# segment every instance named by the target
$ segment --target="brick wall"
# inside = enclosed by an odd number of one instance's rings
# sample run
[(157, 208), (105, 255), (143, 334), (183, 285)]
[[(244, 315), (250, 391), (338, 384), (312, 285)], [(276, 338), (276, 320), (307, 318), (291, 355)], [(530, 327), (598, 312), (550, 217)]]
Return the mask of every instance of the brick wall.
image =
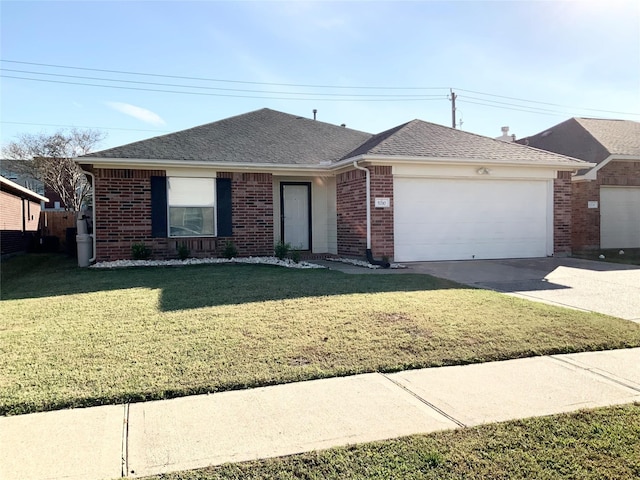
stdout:
[(94, 173), (96, 181), (95, 189), (96, 207), (96, 239), (97, 261), (105, 261), (131, 258), (131, 246), (135, 243), (143, 243), (151, 247), (153, 258), (176, 258), (178, 245), (186, 245), (192, 257), (220, 256), (228, 240), (232, 240), (236, 245), (241, 256), (272, 255), (274, 245), (272, 179), (270, 174), (242, 173), (218, 173), (219, 177), (232, 179), (233, 238), (152, 238), (151, 233), (151, 194), (150, 177), (155, 176), (165, 176), (164, 170), (96, 169)]
[[(275, 242), (273, 221), (273, 182), (272, 175), (267, 173), (258, 173), (218, 172), (218, 178), (232, 178), (232, 229), (233, 235), (232, 239), (236, 246), (240, 256), (268, 256), (273, 255)], [(223, 249), (228, 239), (221, 239), (219, 251)]]
[(366, 208), (365, 203), (366, 193), (365, 172), (358, 170), (351, 170), (338, 175), (336, 181), (337, 209), (337, 247), (338, 255), (353, 256), (364, 256), (366, 249)]
[(165, 176), (164, 170), (104, 169), (94, 169), (95, 183), (94, 189), (96, 222), (94, 228), (96, 239), (97, 261), (106, 261), (131, 258), (131, 246), (136, 243), (144, 243), (152, 248), (154, 258), (165, 258), (169, 256), (167, 250), (167, 239), (151, 238), (151, 190), (150, 177), (155, 176)]
[[(597, 180), (582, 182), (572, 182), (572, 215), (573, 219), (572, 248), (575, 251), (600, 249), (600, 185), (633, 186), (640, 186), (640, 162), (612, 161), (597, 172)], [(588, 201), (598, 201), (598, 208), (588, 209)]]
[[(394, 257), (394, 226), (393, 203), (393, 179), (391, 166), (376, 166), (370, 167), (371, 173), (371, 213), (372, 251), (376, 257), (386, 256), (391, 259)], [(375, 197), (386, 198), (390, 198), (390, 206), (382, 208), (375, 208)]]
[(553, 254), (559, 256), (571, 254), (571, 244), (572, 224), (571, 220), (572, 214), (571, 205), (571, 172), (563, 171), (558, 171), (556, 180), (554, 178), (554, 195), (553, 199), (554, 209), (554, 231), (553, 236), (554, 250)]
[(21, 198), (8, 192), (0, 191), (0, 248), (1, 254), (4, 254), (27, 250), (30, 245), (35, 239), (35, 234), (38, 230), (41, 207), (39, 202)]
[[(337, 188), (337, 242), (339, 255), (363, 257), (366, 252), (366, 181), (365, 172), (354, 169), (338, 175), (336, 180)], [(385, 166), (368, 167), (371, 172), (371, 222), (372, 252), (377, 257), (387, 256), (391, 259), (394, 255), (393, 218), (393, 178), (391, 172), (391, 167)], [(387, 208), (374, 208), (375, 197), (383, 197), (391, 199), (391, 206)]]

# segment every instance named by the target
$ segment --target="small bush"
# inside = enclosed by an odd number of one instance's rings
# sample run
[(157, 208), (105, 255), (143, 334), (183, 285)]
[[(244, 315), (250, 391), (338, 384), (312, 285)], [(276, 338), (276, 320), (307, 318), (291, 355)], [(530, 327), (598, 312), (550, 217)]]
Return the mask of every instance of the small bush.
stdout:
[(186, 245), (187, 244), (180, 244), (177, 249), (178, 255), (181, 260), (184, 260), (188, 258), (190, 254), (190, 251)]
[(132, 245), (131, 250), (133, 259), (138, 260), (146, 260), (150, 258), (152, 253), (152, 249), (143, 243), (137, 243)]
[(290, 256), (291, 260), (295, 263), (299, 263), (301, 259), (301, 254), (300, 250), (292, 250), (290, 254)]
[(227, 241), (224, 248), (223, 255), (225, 258), (230, 259), (237, 257), (238, 253), (238, 250), (236, 246), (233, 242), (229, 241)]
[(275, 255), (278, 259), (283, 260), (287, 257), (288, 254), (291, 249), (291, 245), (288, 243), (284, 243), (282, 240), (275, 245)]

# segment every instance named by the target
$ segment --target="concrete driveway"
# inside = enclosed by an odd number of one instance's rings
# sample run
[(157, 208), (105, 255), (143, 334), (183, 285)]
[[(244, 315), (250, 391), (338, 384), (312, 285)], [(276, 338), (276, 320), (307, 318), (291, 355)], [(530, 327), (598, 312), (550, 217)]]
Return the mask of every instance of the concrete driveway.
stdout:
[(633, 321), (640, 322), (640, 266), (627, 265), (568, 258), (538, 258), (526, 259), (426, 262), (408, 263), (405, 272), (424, 273), (475, 287), (491, 289), (527, 299), (540, 301), (578, 309), (597, 312)]

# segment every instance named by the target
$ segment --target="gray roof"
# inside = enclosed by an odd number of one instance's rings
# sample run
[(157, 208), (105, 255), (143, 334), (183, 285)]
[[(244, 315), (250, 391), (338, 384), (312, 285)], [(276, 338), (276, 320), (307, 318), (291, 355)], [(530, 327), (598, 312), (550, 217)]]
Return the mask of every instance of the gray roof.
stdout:
[(581, 163), (574, 158), (547, 152), (517, 144), (509, 143), (443, 126), (419, 120), (414, 120), (374, 136), (354, 150), (342, 158), (347, 158), (362, 155), (377, 155), (397, 157), (413, 157), (465, 159), (476, 160), (488, 160), (505, 163), (526, 161), (533, 163), (564, 163), (568, 165), (575, 165)]
[(82, 158), (126, 159), (188, 161), (304, 165), (329, 165), (338, 161), (363, 155), (375, 155), (402, 158), (412, 157), (461, 159), (509, 163), (520, 162), (547, 164), (552, 163), (578, 167), (580, 162), (576, 159), (543, 151), (517, 144), (509, 143), (419, 120), (414, 120), (379, 134), (374, 135), (268, 109), (263, 109), (185, 130), (86, 155)]
[(86, 155), (81, 157), (135, 159), (202, 161), (240, 163), (287, 164), (313, 165), (335, 160), (370, 138), (371, 134), (284, 113), (265, 108), (185, 130)]
[(533, 147), (570, 156), (594, 163), (599, 163), (612, 155), (627, 155), (640, 156), (640, 123), (634, 121), (585, 118), (572, 118), (532, 136), (518, 140), (519, 143), (527, 144)]

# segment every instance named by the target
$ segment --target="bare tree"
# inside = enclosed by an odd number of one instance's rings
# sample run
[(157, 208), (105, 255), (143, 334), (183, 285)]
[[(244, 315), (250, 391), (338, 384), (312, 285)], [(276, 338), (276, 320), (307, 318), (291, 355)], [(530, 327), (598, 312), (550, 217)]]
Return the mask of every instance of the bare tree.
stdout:
[(91, 152), (105, 137), (105, 133), (94, 130), (83, 130), (74, 129), (66, 131), (59, 131), (50, 135), (42, 133), (38, 134), (25, 134), (19, 135), (17, 140), (9, 143), (2, 150), (2, 154), (7, 167), (17, 173), (29, 175), (40, 180), (54, 192), (59, 195), (65, 206), (75, 211), (80, 211), (85, 200), (90, 197), (91, 189), (86, 177), (73, 158)]

